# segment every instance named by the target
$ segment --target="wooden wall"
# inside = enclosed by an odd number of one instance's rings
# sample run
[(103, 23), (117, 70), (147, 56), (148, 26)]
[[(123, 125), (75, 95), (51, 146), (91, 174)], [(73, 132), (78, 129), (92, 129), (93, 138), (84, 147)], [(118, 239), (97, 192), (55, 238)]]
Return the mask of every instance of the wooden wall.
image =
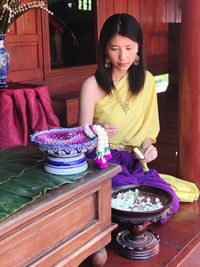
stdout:
[[(10, 64), (9, 81), (17, 81), (37, 83), (43, 83), (47, 84), (51, 95), (57, 95), (65, 92), (78, 91), (83, 80), (94, 72), (96, 66), (92, 65), (53, 70), (51, 70), (50, 65), (49, 37), (48, 28), (48, 15), (40, 10), (34, 10), (28, 12), (23, 16), (11, 27), (6, 39), (6, 46), (10, 54)], [(97, 36), (98, 36), (103, 23), (107, 17), (115, 13), (128, 13), (136, 17), (141, 24), (144, 32), (146, 52), (147, 62), (148, 69), (154, 74), (158, 74), (168, 72), (168, 22), (180, 22), (181, 17), (180, 6), (181, 0), (96, 0), (97, 23)]]
[(42, 48), (41, 18), (41, 14), (36, 10), (31, 10), (18, 19), (15, 24), (13, 24), (8, 33), (6, 37), (6, 46), (9, 52), (10, 59), (9, 78), (10, 81), (18, 82), (19, 81), (44, 81), (44, 66)]

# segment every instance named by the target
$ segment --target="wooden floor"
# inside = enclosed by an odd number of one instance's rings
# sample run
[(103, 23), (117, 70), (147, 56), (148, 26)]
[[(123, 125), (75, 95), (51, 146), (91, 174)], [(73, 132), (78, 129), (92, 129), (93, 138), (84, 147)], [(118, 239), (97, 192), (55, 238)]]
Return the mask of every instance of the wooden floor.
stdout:
[[(104, 267), (199, 267), (200, 265), (199, 259), (200, 251), (200, 226), (199, 222), (200, 218), (200, 202), (199, 201), (192, 203), (183, 203), (181, 204), (178, 212), (170, 218), (170, 219), (167, 223), (163, 225), (158, 222), (153, 224), (147, 227), (159, 235), (160, 239), (159, 246), (159, 253), (151, 258), (144, 260), (134, 260), (128, 259), (118, 255), (116, 251), (113, 248), (112, 243), (109, 244), (106, 249), (107, 249), (108, 257)], [(91, 266), (88, 262), (84, 267), (89, 267)]]

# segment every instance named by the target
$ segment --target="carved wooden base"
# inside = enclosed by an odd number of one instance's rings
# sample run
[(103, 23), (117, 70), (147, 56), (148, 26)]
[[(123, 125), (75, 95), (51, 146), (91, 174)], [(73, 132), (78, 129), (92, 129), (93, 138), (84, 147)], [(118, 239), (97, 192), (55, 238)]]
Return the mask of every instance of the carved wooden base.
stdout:
[(150, 258), (159, 253), (159, 236), (157, 235), (153, 232), (149, 230), (146, 231), (142, 233), (133, 235), (129, 230), (123, 230), (117, 234), (114, 244), (115, 248), (119, 255), (123, 256), (130, 259), (135, 259), (142, 260)]

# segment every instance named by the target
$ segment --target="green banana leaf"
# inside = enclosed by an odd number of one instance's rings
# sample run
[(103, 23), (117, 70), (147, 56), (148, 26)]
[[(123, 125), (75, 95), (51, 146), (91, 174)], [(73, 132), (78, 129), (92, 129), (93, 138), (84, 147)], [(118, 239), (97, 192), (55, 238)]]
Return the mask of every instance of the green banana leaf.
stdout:
[(1, 150), (0, 153), (0, 222), (6, 218), (25, 206), (26, 205), (47, 192), (49, 190), (55, 189), (64, 184), (71, 183), (75, 182), (76, 180), (85, 176), (89, 171), (87, 170), (84, 172), (74, 175), (66, 175), (62, 176), (58, 175), (54, 175), (47, 173), (43, 170), (44, 161), (45, 157), (44, 153), (40, 152), (33, 148), (25, 147), (16, 147), (11, 149)]
[(34, 148), (27, 147), (26, 150), (24, 147), (18, 146), (19, 147), (15, 147), (3, 150), (0, 150), (0, 184), (6, 182), (13, 177), (19, 177), (27, 170), (31, 168), (34, 168), (38, 163), (39, 162), (44, 161), (45, 157), (44, 153), (38, 151)]

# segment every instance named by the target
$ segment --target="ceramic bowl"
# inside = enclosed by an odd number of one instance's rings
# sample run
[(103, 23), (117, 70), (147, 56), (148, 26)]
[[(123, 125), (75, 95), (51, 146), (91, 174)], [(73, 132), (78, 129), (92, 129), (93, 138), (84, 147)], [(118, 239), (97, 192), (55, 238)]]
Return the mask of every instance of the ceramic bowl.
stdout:
[(85, 153), (92, 150), (96, 147), (97, 143), (97, 139), (96, 137), (92, 139), (88, 138), (85, 134), (82, 128), (83, 127), (76, 127), (72, 128), (58, 128), (37, 132), (32, 135), (31, 136), (31, 142), (38, 146), (39, 150), (43, 151), (49, 155), (60, 157), (65, 157), (69, 155), (75, 155), (83, 153)]
[(86, 152), (91, 151), (96, 147), (97, 143), (97, 139), (95, 136), (92, 140), (86, 136), (82, 128), (83, 127), (76, 127), (72, 128), (59, 128), (42, 131), (34, 133), (31, 137), (31, 141), (38, 147), (40, 151), (47, 153), (46, 161), (44, 166), (44, 170), (52, 174), (59, 175), (71, 175), (79, 173), (85, 171), (88, 167), (87, 161), (85, 155)]

